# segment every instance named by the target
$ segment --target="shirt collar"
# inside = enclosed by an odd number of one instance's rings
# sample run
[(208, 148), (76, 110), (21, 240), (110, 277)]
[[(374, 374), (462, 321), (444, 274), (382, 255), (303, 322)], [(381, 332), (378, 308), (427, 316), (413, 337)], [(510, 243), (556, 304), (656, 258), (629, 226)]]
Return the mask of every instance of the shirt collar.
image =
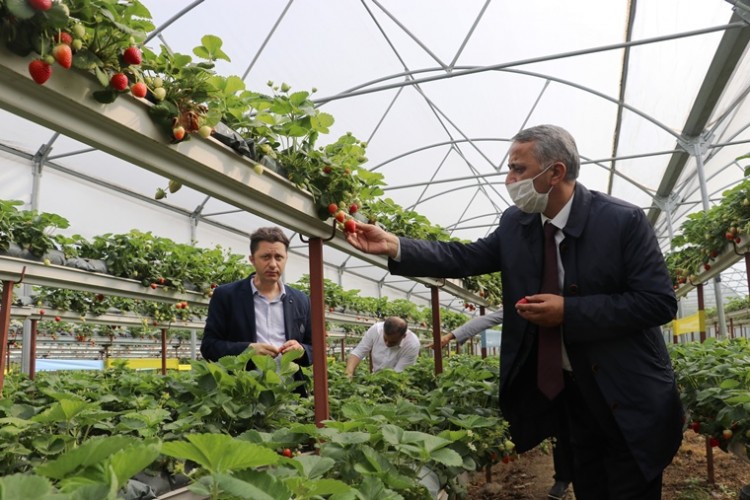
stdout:
[[(254, 279), (252, 275), (249, 280), (251, 285), (251, 288), (253, 296), (254, 296), (260, 293), (254, 283)], [(279, 298), (283, 298), (286, 294), (286, 290), (284, 285), (283, 280), (279, 279), (278, 283), (280, 287), (281, 291)]]
[(544, 215), (540, 213), (542, 225), (549, 221), (556, 227), (559, 229), (563, 229), (567, 224), (570, 214), (573, 202), (575, 195), (575, 191), (568, 201), (562, 208), (555, 217), (551, 219)]

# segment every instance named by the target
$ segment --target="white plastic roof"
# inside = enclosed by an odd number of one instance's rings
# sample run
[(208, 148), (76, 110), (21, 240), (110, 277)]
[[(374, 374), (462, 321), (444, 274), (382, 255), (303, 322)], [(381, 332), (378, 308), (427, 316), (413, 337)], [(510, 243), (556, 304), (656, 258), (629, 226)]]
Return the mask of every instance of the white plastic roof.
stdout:
[[(708, 204), (719, 200), (723, 190), (743, 179), (743, 165), (734, 159), (750, 151), (750, 78), (748, 11), (742, 0), (550, 1), (345, 0), (268, 2), (240, 0), (145, 1), (158, 28), (147, 45), (155, 49), (161, 43), (188, 55), (205, 34), (219, 35), (232, 62), (217, 64), (218, 74), (243, 76), (249, 89), (266, 91), (266, 82), (287, 83), (295, 90), (317, 89), (316, 102), (337, 119), (329, 136), (319, 139), (319, 146), (349, 131), (368, 143), (368, 167), (384, 174), (387, 183), (386, 194), (403, 207), (415, 210), (462, 239), (475, 239), (489, 233), (510, 201), (503, 185), (509, 138), (526, 126), (550, 122), (565, 127), (576, 137), (583, 162), (579, 180), (589, 188), (610, 193), (643, 207), (649, 214), (665, 251), (686, 214), (704, 209), (696, 152), (702, 157)], [(39, 188), (38, 209), (61, 214), (72, 222), (69, 232), (90, 236), (139, 228), (184, 242), (194, 237), (204, 246), (222, 245), (247, 254), (247, 233), (268, 222), (187, 187), (157, 203), (152, 194), (168, 180), (5, 111), (0, 111), (0, 198), (32, 201), (31, 157), (46, 145), (51, 148)], [(327, 278), (374, 296), (382, 280), (385, 293), (428, 295), (426, 289), (329, 247), (325, 251)], [(292, 242), (299, 259), (289, 264), (286, 280), (293, 281), (307, 272), (306, 246), (296, 239)], [(189, 213), (199, 212), (198, 226), (192, 234)], [(738, 280), (735, 287), (745, 295), (747, 282)]]

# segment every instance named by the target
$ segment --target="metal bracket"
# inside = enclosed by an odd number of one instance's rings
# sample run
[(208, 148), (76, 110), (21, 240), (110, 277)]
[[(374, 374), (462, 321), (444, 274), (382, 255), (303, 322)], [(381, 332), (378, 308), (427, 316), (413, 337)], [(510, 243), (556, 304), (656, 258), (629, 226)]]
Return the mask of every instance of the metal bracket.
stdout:
[(732, 242), (733, 250), (736, 255), (740, 256), (744, 256), (748, 253), (747, 252), (739, 253), (737, 249), (738, 247), (736, 242), (733, 238)]
[[(333, 219), (332, 224), (332, 231), (331, 236), (328, 237), (324, 239), (322, 239), (323, 243), (331, 240), (335, 237), (336, 233), (336, 221), (337, 220)], [(308, 242), (309, 244), (310, 239), (305, 239), (301, 233), (298, 233), (299, 237), (302, 242), (307, 244)]]
[(24, 265), (22, 268), (20, 275), (18, 280), (4, 280), (4, 282), (13, 282), (14, 285), (22, 283), (25, 277), (27, 267)]
[(750, 24), (750, 2), (747, 0), (725, 0), (734, 6), (732, 10), (742, 19), (745, 23)]
[(446, 282), (446, 278), (439, 278), (439, 284), (431, 285), (424, 285), (428, 288), (432, 288), (433, 287), (438, 288), (442, 288), (445, 286)]
[(683, 150), (692, 156), (704, 156), (708, 150), (709, 141), (703, 137), (680, 137), (677, 142)]
[(672, 213), (680, 204), (679, 196), (676, 192), (672, 192), (667, 196), (654, 196), (653, 199), (654, 204), (661, 210), (667, 213)]

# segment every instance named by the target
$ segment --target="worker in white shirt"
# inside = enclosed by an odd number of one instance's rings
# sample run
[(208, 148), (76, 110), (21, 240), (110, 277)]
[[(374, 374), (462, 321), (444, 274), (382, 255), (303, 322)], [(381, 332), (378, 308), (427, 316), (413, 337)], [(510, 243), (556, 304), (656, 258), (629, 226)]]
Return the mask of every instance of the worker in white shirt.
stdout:
[(353, 349), (348, 358), (345, 373), (349, 379), (353, 378), (356, 369), (362, 359), (369, 355), (371, 356), (373, 373), (385, 368), (390, 368), (398, 372), (415, 363), (419, 353), (420, 343), (416, 335), (408, 329), (406, 321), (399, 317), (389, 317), (385, 321), (374, 324), (365, 334), (357, 346)]

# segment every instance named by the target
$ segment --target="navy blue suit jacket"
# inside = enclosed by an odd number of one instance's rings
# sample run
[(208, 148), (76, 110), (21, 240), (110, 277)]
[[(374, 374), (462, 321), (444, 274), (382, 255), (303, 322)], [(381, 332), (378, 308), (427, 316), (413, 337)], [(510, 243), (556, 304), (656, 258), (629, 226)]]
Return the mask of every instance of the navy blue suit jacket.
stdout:
[[(241, 354), (252, 343), (257, 341), (253, 294), (250, 280), (254, 275), (247, 278), (217, 287), (214, 291), (210, 301), (201, 346), (201, 355), (209, 361), (215, 361), (224, 356)], [(285, 296), (282, 300), (283, 304), (285, 324), (285, 335), (287, 340), (295, 339), (305, 348), (305, 355), (295, 361), (302, 366), (309, 366), (312, 361), (312, 336), (309, 297), (302, 292), (285, 285)]]
[[(683, 413), (668, 352), (659, 326), (674, 319), (677, 304), (666, 266), (653, 231), (641, 209), (623, 201), (589, 190), (577, 182), (573, 204), (560, 249), (564, 272), (564, 310), (563, 337), (572, 367), (580, 386), (598, 387), (646, 478), (652, 479), (669, 464), (681, 442)], [(520, 452), (530, 449), (554, 432), (553, 408), (536, 387), (536, 327), (516, 314), (514, 304), (523, 296), (539, 293), (542, 277), (544, 236), (539, 214), (525, 214), (513, 206), (503, 213), (499, 226), (490, 236), (468, 244), (420, 241), (401, 238), (401, 262), (389, 261), (389, 268), (393, 274), (410, 276), (461, 277), (502, 271), (504, 317), (501, 362), (500, 408)]]

